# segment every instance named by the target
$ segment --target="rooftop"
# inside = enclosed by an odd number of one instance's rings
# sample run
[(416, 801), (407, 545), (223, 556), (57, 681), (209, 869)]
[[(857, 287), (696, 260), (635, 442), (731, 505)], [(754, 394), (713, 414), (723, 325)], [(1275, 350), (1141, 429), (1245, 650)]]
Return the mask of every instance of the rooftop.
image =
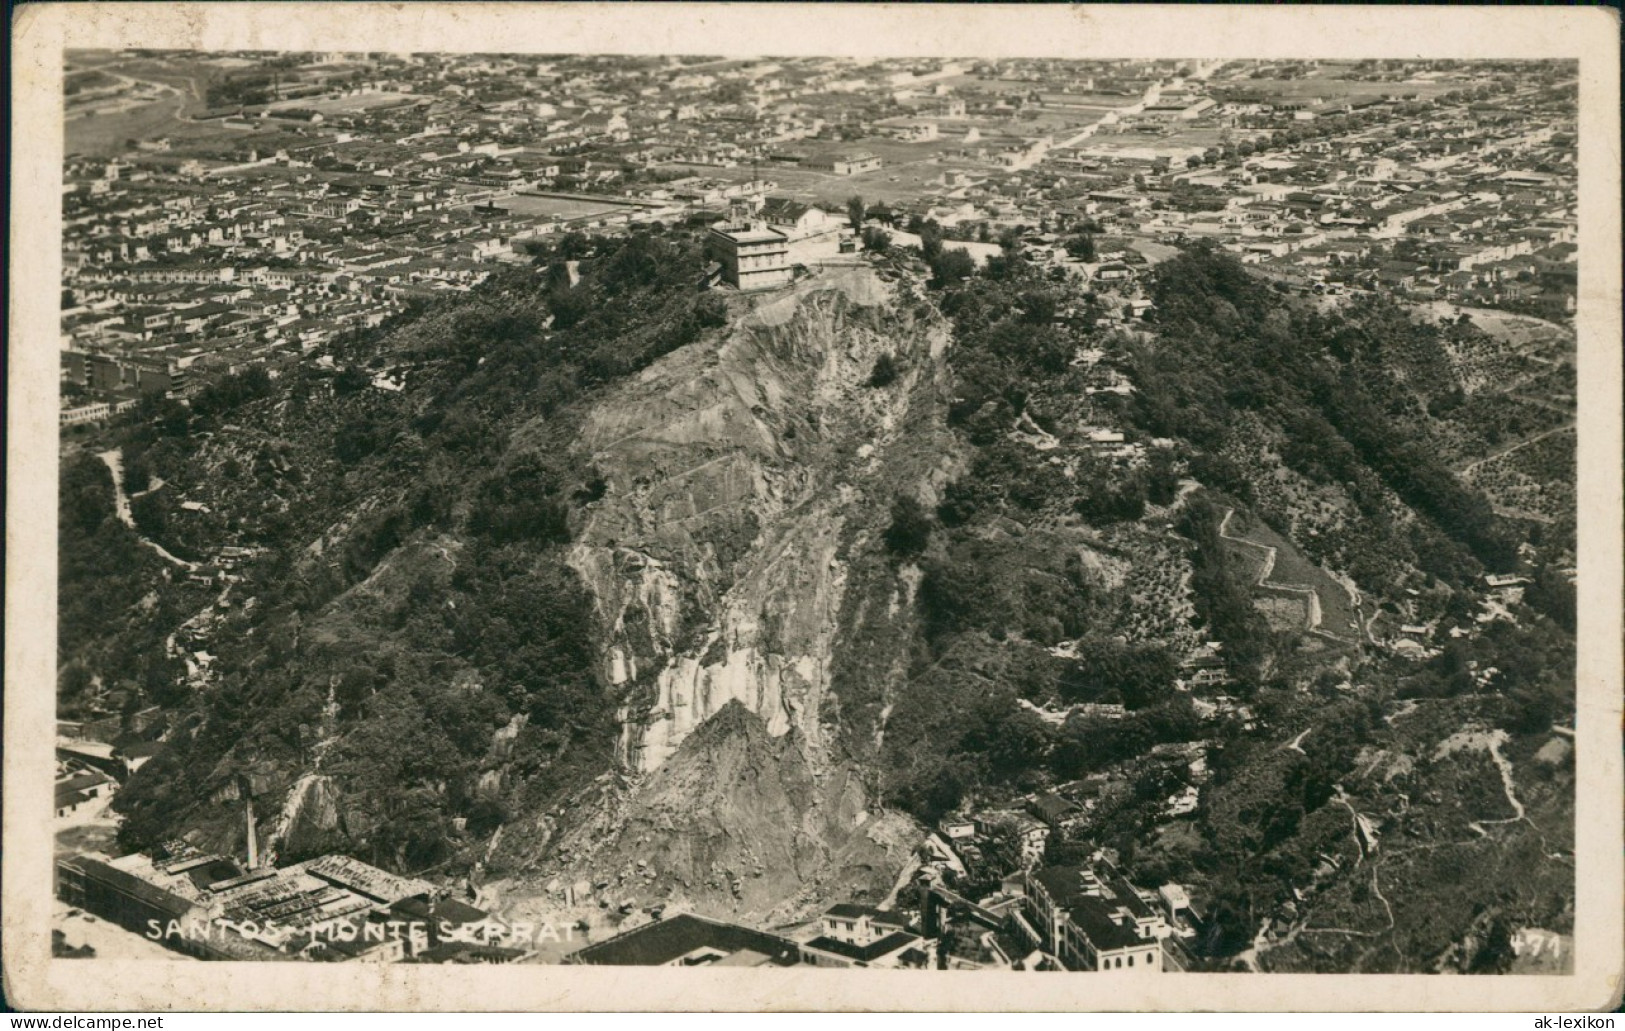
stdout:
[(710, 230), (714, 234), (725, 237), (737, 243), (770, 243), (787, 242), (787, 237), (776, 230), (758, 226), (745, 226), (729, 227), (715, 226)]
[(864, 946), (859, 946), (824, 936), (817, 937), (806, 943), (807, 948), (840, 956), (859, 962), (871, 962), (913, 946), (921, 940), (918, 936), (899, 931), (888, 935)]
[(872, 922), (902, 927), (907, 926), (907, 920), (898, 914), (855, 903), (839, 903), (826, 910), (824, 915), (844, 919), (859, 919), (867, 916)]
[(788, 966), (798, 963), (799, 951), (793, 942), (770, 934), (689, 914), (683, 914), (647, 924), (576, 952), (570, 958), (570, 962), (597, 965), (665, 966), (703, 949), (712, 949), (730, 956), (747, 951), (767, 956), (773, 965)]
[(118, 869), (99, 859), (89, 856), (79, 856), (60, 862), (62, 867), (115, 890), (174, 918), (182, 917), (193, 910), (193, 902), (147, 882), (139, 877)]
[(1114, 922), (1111, 917), (1112, 905), (1098, 898), (1084, 897), (1066, 908), (1069, 917), (1097, 950), (1107, 950), (1125, 948), (1143, 944), (1147, 941), (1130, 928)]

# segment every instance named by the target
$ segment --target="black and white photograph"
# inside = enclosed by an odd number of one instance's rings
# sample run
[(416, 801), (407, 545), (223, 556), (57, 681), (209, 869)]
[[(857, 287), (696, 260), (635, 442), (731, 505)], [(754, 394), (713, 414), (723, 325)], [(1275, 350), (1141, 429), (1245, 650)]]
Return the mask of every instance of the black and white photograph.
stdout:
[(722, 29), (715, 44), (654, 53), (550, 49), (547, 31), (448, 49), (89, 46), (61, 51), (58, 282), (43, 284), (57, 338), (28, 341), (54, 368), (55, 473), (37, 507), (54, 522), (54, 607), (38, 640), (54, 722), (53, 811), (7, 815), (6, 830), (50, 839), (50, 967), (90, 981), (104, 962), (739, 969), (801, 985), (917, 970), (925, 994), (963, 972), (1017, 972), (1098, 998), (1208, 975), (1369, 974), (1556, 983), (1577, 973), (1579, 768), (1598, 736), (1618, 764), (1619, 667), (1604, 665), (1581, 700), (1583, 582), (1614, 586), (1598, 624), (1618, 655), (1618, 518), (1596, 567), (1586, 560), (1577, 452), (1618, 472), (1618, 440), (1582, 439), (1584, 384), (1618, 381), (1618, 338), (1582, 376), (1581, 60), (1562, 58), (1229, 55), (1069, 56), (808, 54), (756, 34), (743, 54)]

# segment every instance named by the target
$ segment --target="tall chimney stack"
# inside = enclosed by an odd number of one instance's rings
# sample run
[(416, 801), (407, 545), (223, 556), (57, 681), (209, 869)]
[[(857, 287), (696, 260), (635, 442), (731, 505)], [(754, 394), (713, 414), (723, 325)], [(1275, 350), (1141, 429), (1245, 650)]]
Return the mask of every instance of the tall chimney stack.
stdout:
[(246, 806), (247, 854), (248, 867), (250, 871), (258, 869), (259, 865), (259, 860), (251, 786), (245, 777), (243, 784)]

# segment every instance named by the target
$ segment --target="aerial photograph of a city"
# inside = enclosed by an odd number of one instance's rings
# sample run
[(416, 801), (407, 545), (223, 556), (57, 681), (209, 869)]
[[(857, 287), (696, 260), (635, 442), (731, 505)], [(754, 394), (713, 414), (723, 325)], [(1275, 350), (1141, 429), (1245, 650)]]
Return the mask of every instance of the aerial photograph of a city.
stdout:
[(1572, 974), (1575, 956), (1578, 62), (1562, 60), (1078, 60), (71, 49), (63, 89), (53, 957), (128, 960), (865, 968), (1175, 977), (1185, 973)]

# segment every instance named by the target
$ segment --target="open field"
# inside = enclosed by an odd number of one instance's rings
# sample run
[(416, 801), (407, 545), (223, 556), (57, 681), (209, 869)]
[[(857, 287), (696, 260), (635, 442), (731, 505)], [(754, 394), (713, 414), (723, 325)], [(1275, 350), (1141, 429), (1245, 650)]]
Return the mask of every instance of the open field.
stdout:
[[(939, 80), (961, 92), (980, 91), (991, 94), (1027, 93), (1042, 89), (1040, 84), (1027, 81), (1006, 79), (982, 79), (972, 75), (964, 75)], [(1079, 103), (1106, 108), (1125, 107), (1137, 102), (1141, 94), (1127, 95), (1096, 92), (1060, 92), (1042, 91), (1041, 96), (1047, 101), (1053, 98), (1062, 102)]]
[(926, 160), (939, 155), (944, 151), (964, 146), (960, 138), (953, 136), (927, 142), (915, 143), (904, 142), (886, 137), (873, 137), (860, 140), (847, 145), (850, 149), (867, 151), (881, 158), (887, 166)]
[(1042, 93), (1041, 98), (1045, 104), (1082, 107), (1107, 111), (1130, 106), (1141, 99), (1140, 94), (1124, 95), (1112, 93), (1086, 92), (1068, 93)]
[(1198, 152), (1220, 144), (1223, 133), (1221, 129), (1202, 127), (1183, 127), (1168, 135), (1133, 132), (1119, 133), (1100, 133), (1087, 139), (1076, 150), (1083, 153), (1119, 157), (1143, 152), (1158, 155), (1175, 156)]
[(795, 195), (800, 199), (810, 199), (827, 204), (841, 205), (852, 195), (861, 196), (871, 204), (880, 201), (889, 204), (906, 203), (918, 199), (923, 185), (940, 179), (944, 166), (928, 159), (895, 165), (887, 165), (874, 172), (844, 177), (826, 176), (802, 195)]
[(107, 49), (91, 49), (69, 48), (64, 53), (66, 75), (83, 70), (100, 67), (125, 60), (127, 56), (123, 51)]
[(1112, 109), (1092, 106), (1041, 107), (1028, 107), (1015, 116), (1009, 113), (991, 114), (973, 113), (963, 117), (948, 117), (923, 114), (903, 119), (888, 120), (884, 125), (917, 124), (923, 122), (935, 122), (945, 138), (924, 144), (906, 144), (880, 137), (863, 140), (859, 145), (872, 149), (881, 144), (921, 148), (964, 146), (963, 139), (967, 131), (974, 128), (981, 137), (980, 142), (970, 146), (997, 144), (1003, 139), (1013, 142), (1053, 133), (1058, 139), (1074, 135), (1083, 128), (1097, 123)]
[(188, 108), (184, 113), (190, 115), (204, 107), (204, 96), (209, 85), (225, 76), (224, 71), (213, 63), (202, 59), (187, 61), (139, 59), (120, 63), (109, 70), (136, 80), (168, 86), (179, 91), (187, 97)]
[(72, 856), (94, 851), (111, 852), (116, 846), (116, 826), (110, 819), (60, 827), (55, 834), (55, 851), (58, 856)]
[(185, 103), (183, 99), (172, 98), (108, 115), (89, 115), (67, 119), (65, 126), (65, 152), (71, 154), (104, 157), (124, 152), (127, 148), (124, 141), (131, 139), (142, 140), (163, 137), (188, 124), (177, 116)]
[(230, 150), (252, 139), (249, 145), (265, 147), (270, 141), (289, 137), (274, 129), (258, 130), (227, 128), (218, 120), (195, 120), (175, 112), (188, 103), (183, 99), (172, 98), (113, 116), (68, 119), (66, 123), (65, 153), (107, 157), (126, 152), (126, 140), (169, 139), (174, 147), (167, 155), (148, 156), (151, 161), (167, 157), (177, 159), (189, 156), (211, 157), (223, 145)]
[(58, 857), (72, 856), (94, 851), (116, 854), (117, 817), (110, 810), (111, 798), (107, 797), (83, 806), (68, 816), (55, 818), (52, 822), (54, 842), (54, 854)]
[(157, 103), (173, 103), (177, 98), (176, 94), (167, 88), (143, 83), (128, 83), (79, 93), (66, 98), (64, 117), (69, 120), (84, 117), (105, 117), (116, 119), (124, 113)]
[(1119, 160), (1135, 160), (1152, 161), (1162, 157), (1177, 161), (1204, 151), (1207, 145), (1181, 144), (1170, 138), (1137, 135), (1131, 136), (1106, 137), (1109, 142), (1103, 143), (1098, 139), (1090, 139), (1083, 145), (1075, 149), (1076, 153)]
[(974, 91), (978, 90), (988, 93), (997, 94), (1030, 92), (1036, 85), (1026, 81), (1007, 79), (986, 79), (967, 74), (947, 77), (937, 81), (954, 88), (958, 92)]
[(65, 148), (67, 153), (103, 157), (123, 152), (126, 139), (145, 140), (166, 136), (192, 139), (229, 134), (216, 123), (194, 123), (189, 119), (204, 108), (203, 96), (208, 84), (224, 76), (222, 69), (205, 59), (181, 60), (144, 58), (130, 59), (127, 55), (98, 52), (76, 52), (70, 56), (70, 74), (81, 74), (92, 68), (107, 78), (129, 80), (150, 90), (155, 87), (174, 92), (157, 100), (116, 112), (71, 117), (66, 120)]
[(1241, 540), (1226, 540), (1225, 545), (1230, 558), (1236, 562), (1242, 571), (1243, 578), (1250, 583), (1256, 583), (1265, 570), (1268, 556), (1261, 546)]
[(1058, 139), (1071, 136), (1085, 128), (1098, 122), (1107, 113), (1106, 109), (1067, 108), (1041, 110), (1029, 118), (1009, 119), (985, 122), (981, 125), (982, 136), (1003, 135), (1031, 138), (1042, 134), (1054, 134)]
[(1241, 536), (1245, 539), (1276, 548), (1276, 561), (1270, 577), (1271, 582), (1294, 586), (1309, 586), (1319, 595), (1323, 617), (1322, 629), (1335, 634), (1354, 636), (1358, 632), (1357, 616), (1345, 590), (1324, 571), (1309, 561), (1292, 542), (1282, 537), (1264, 523), (1258, 522)]
[(1491, 335), (1519, 345), (1530, 344), (1549, 346), (1559, 346), (1572, 354), (1574, 346), (1573, 331), (1567, 327), (1531, 316), (1492, 309), (1460, 306), (1447, 301), (1430, 301), (1414, 306), (1419, 310), (1430, 314), (1437, 319), (1452, 319), (1464, 313), (1470, 317), (1477, 328)]
[(1179, 248), (1166, 244), (1136, 237), (1134, 238), (1123, 238), (1122, 247), (1130, 248), (1140, 253), (1150, 264), (1154, 265), (1174, 257), (1181, 253)]
[(64, 77), (64, 91), (71, 97), (75, 92), (108, 89), (119, 86), (120, 80), (101, 71), (92, 69), (71, 72)]

